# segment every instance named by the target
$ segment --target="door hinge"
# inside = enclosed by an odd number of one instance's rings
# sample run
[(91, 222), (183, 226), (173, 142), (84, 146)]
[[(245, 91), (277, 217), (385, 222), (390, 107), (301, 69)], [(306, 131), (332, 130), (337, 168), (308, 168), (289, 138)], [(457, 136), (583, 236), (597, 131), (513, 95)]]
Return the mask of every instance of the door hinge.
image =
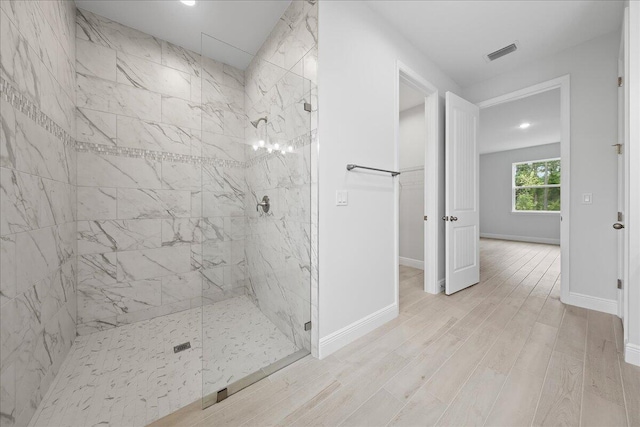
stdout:
[(307, 331), (311, 330), (312, 326), (312, 323), (309, 321), (304, 324), (304, 330)]
[(623, 85), (623, 77), (618, 77), (617, 81), (618, 87), (622, 87)]
[(621, 279), (617, 279), (617, 287), (618, 289), (622, 289), (623, 285), (623, 283)]
[(623, 214), (622, 212), (618, 212), (617, 215), (617, 221), (623, 221)]
[(615, 144), (614, 144), (611, 146), (616, 147), (617, 153), (618, 154), (622, 154), (622, 144), (621, 143)]
[(308, 112), (312, 112), (312, 107), (311, 103), (309, 103), (305, 102), (304, 105), (304, 110)]
[(424, 216), (424, 221), (427, 221), (428, 219), (428, 217), (426, 216)]

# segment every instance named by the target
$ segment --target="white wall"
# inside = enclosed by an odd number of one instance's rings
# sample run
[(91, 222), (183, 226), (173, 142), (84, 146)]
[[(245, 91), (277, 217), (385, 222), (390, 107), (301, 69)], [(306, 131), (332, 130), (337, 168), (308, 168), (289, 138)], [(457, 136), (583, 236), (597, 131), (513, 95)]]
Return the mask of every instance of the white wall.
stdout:
[(401, 170), (418, 167), (423, 167), (425, 159), (426, 134), (425, 123), (425, 106), (422, 104), (400, 112), (399, 132), (400, 144), (399, 165)]
[[(446, 90), (459, 91), (458, 86), (368, 7), (360, 2), (319, 2), (319, 88), (319, 179), (321, 183), (319, 190), (319, 279), (320, 356), (324, 356), (396, 315), (397, 305), (394, 283), (397, 261), (394, 257), (395, 235), (394, 179), (388, 175), (345, 171), (347, 162), (386, 168), (399, 167), (394, 141), (395, 105), (397, 101), (396, 60), (401, 61), (439, 88), (441, 98)], [(335, 192), (339, 189), (349, 190), (349, 207), (335, 207)], [(444, 115), (440, 112), (441, 145), (443, 141)]]
[(512, 163), (560, 157), (560, 143), (554, 143), (481, 155), (480, 160), (480, 229), (481, 237), (488, 237), (556, 244), (560, 244), (560, 213), (512, 213)]
[[(533, 62), (526, 66), (464, 89), (463, 96), (472, 102), (479, 102), (567, 74), (571, 76), (571, 237), (570, 255), (571, 275), (570, 292), (587, 296), (586, 300), (607, 305), (617, 304), (616, 232), (611, 227), (616, 218), (617, 204), (616, 176), (617, 166), (616, 152), (611, 146), (617, 139), (617, 60), (621, 32), (616, 31), (542, 60)], [(593, 193), (593, 204), (587, 205), (581, 203), (581, 193)]]
[(424, 168), (426, 137), (425, 120), (425, 106), (422, 104), (400, 112), (399, 123), (399, 138), (400, 144), (399, 163), (402, 173), (399, 178), (400, 186), (400, 264), (418, 268), (419, 262), (424, 262)]
[(629, 32), (629, 50), (630, 58), (629, 71), (626, 79), (630, 95), (629, 100), (629, 149), (627, 153), (629, 157), (629, 180), (630, 184), (629, 193), (629, 206), (628, 219), (625, 225), (628, 229), (628, 270), (627, 305), (629, 310), (626, 314), (628, 327), (626, 332), (627, 340), (625, 351), (625, 361), (640, 366), (640, 167), (640, 43), (640, 2), (630, 1), (629, 8), (630, 25)]
[(415, 168), (411, 169), (404, 169), (399, 177), (400, 183), (399, 225), (400, 261), (400, 265), (407, 265), (416, 268), (425, 268), (419, 264), (424, 262), (424, 198), (425, 194), (424, 187), (424, 168)]

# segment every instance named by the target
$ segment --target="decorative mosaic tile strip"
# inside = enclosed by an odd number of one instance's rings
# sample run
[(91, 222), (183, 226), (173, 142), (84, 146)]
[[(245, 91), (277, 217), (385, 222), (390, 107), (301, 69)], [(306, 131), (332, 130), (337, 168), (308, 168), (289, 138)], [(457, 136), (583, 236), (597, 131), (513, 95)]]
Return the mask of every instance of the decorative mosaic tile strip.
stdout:
[[(39, 106), (13, 86), (9, 81), (0, 76), (0, 96), (13, 107), (20, 111), (44, 129), (67, 145), (74, 147), (79, 152), (92, 152), (97, 154), (149, 159), (159, 161), (165, 161), (198, 164), (206, 164), (224, 168), (247, 168), (255, 165), (282, 154), (276, 151), (260, 155), (245, 162), (207, 157), (177, 154), (158, 151), (124, 147), (115, 147), (104, 145), (77, 141), (61, 127), (40, 110)], [(317, 129), (309, 133), (296, 137), (284, 146), (291, 146), (296, 149), (309, 145), (317, 139)]]
[(66, 145), (74, 146), (75, 142), (74, 138), (58, 125), (54, 121), (41, 111), (38, 105), (26, 96), (24, 95), (9, 82), (0, 76), (0, 96), (17, 110), (18, 110), (34, 121), (38, 125), (60, 140)]
[(91, 152), (103, 155), (110, 155), (137, 158), (143, 158), (158, 161), (166, 161), (196, 164), (208, 164), (225, 168), (245, 168), (245, 162), (207, 157), (177, 154), (164, 152), (124, 147), (115, 147), (98, 144), (82, 142), (76, 142), (76, 150), (79, 152)]
[[(309, 145), (313, 143), (317, 140), (317, 130), (315, 129), (310, 132), (299, 136), (290, 141), (289, 143), (285, 143), (284, 146), (292, 146), (294, 150)], [(274, 151), (270, 153), (266, 152), (251, 159), (245, 162), (245, 167), (249, 167), (254, 166), (270, 159), (274, 157), (283, 156), (279, 151)]]

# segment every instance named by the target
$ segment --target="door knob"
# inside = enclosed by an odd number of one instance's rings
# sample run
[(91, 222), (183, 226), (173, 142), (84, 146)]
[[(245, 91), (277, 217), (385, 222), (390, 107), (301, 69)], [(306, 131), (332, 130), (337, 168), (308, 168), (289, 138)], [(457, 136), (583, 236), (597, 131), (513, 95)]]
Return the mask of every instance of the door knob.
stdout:
[(447, 221), (449, 220), (449, 217), (448, 216), (444, 216), (443, 215), (442, 220)]
[(619, 230), (624, 228), (624, 225), (620, 223), (614, 223), (613, 226), (614, 229)]

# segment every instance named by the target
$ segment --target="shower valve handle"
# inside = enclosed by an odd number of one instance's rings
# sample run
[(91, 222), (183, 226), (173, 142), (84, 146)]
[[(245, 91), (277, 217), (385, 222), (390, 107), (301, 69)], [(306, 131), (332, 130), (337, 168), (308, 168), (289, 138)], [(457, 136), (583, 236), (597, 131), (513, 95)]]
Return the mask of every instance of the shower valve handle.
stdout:
[(263, 195), (262, 201), (257, 203), (256, 211), (259, 212), (260, 207), (262, 207), (264, 213), (268, 213), (270, 208), (270, 204), (269, 197), (265, 195), (264, 197)]

